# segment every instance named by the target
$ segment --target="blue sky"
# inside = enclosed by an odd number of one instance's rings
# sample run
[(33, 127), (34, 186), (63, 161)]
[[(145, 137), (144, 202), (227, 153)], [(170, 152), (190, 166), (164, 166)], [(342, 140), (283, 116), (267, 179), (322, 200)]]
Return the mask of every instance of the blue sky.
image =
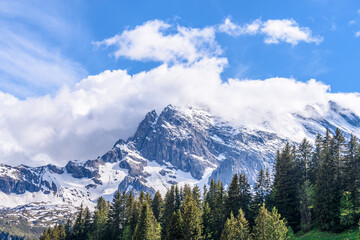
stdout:
[[(19, 1), (17, 5), (5, 0), (1, 0), (0, 21), (5, 29), (15, 34), (20, 34), (29, 43), (44, 49), (44, 53), (34, 54), (34, 65), (42, 59), (58, 67), (58, 75), (61, 79), (42, 73), (43, 65), (37, 72), (31, 71), (26, 76), (16, 73), (16, 69), (10, 71), (5, 64), (0, 70), (1, 83), (0, 90), (22, 98), (47, 94), (54, 94), (63, 84), (72, 85), (88, 75), (94, 75), (108, 69), (126, 69), (131, 73), (148, 70), (161, 63), (154, 61), (135, 61), (122, 57), (115, 59), (108, 48), (94, 46), (94, 42), (106, 39), (150, 20), (158, 19), (174, 25), (178, 24), (185, 27), (200, 28), (219, 25), (228, 17), (235, 24), (242, 25), (258, 19), (265, 21), (272, 19), (293, 19), (301, 27), (308, 27), (314, 36), (322, 37), (323, 41), (318, 44), (301, 42), (295, 46), (284, 42), (277, 44), (264, 44), (262, 36), (243, 36), (233, 37), (223, 33), (216, 33), (216, 40), (223, 50), (222, 56), (228, 58), (228, 64), (222, 73), (223, 80), (233, 77), (243, 79), (264, 79), (272, 77), (292, 77), (300, 81), (306, 81), (313, 78), (330, 85), (332, 92), (360, 92), (359, 80), (360, 70), (358, 66), (360, 49), (360, 37), (356, 37), (356, 32), (360, 31), (360, 3), (355, 0), (341, 0), (269, 1), (111, 1), (34, 1)], [(16, 59), (18, 52), (33, 53), (21, 44), (17, 44), (13, 53)], [(3, 34), (0, 48), (7, 49), (6, 43), (14, 40), (10, 37)], [(29, 63), (18, 64), (17, 70), (21, 73), (24, 64), (29, 67)], [(3, 63), (7, 60), (0, 57)]]
[(212, 0), (172, 1), (94, 1), (0, 0), (0, 163), (40, 165), (50, 163), (63, 165), (70, 159), (93, 159), (107, 151), (119, 138), (126, 139), (133, 134), (146, 113), (154, 109), (159, 112), (168, 104), (183, 106), (199, 106), (228, 121), (241, 126), (275, 132), (281, 136), (291, 138), (295, 141), (303, 138), (301, 127), (291, 117), (293, 113), (303, 112), (309, 105), (319, 109), (319, 115), (326, 118), (330, 100), (360, 115), (359, 53), (360, 35), (360, 2), (356, 0), (252, 1), (216, 1)]

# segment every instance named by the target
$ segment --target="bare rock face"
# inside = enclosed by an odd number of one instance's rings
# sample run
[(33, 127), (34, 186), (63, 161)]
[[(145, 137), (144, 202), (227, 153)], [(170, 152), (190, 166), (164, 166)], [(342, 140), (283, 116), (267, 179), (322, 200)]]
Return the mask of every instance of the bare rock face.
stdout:
[(0, 188), (1, 192), (8, 194), (13, 193), (18, 194), (22, 194), (26, 192), (36, 192), (41, 191), (49, 193), (52, 191), (56, 191), (57, 189), (56, 185), (46, 180), (41, 178), (42, 174), (47, 171), (51, 171), (55, 173), (59, 173), (63, 170), (53, 165), (42, 166), (44, 167), (33, 168), (26, 166), (22, 165), (18, 167), (13, 167), (6, 165), (0, 165)]

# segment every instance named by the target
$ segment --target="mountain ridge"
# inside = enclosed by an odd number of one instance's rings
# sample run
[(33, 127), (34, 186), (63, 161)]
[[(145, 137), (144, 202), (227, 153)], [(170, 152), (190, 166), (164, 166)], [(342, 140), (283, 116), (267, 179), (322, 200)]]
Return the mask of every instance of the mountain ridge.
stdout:
[[(70, 205), (78, 206), (82, 203), (92, 206), (99, 196), (104, 196), (110, 200), (116, 191), (132, 191), (136, 194), (143, 190), (153, 194), (158, 190), (163, 193), (173, 184), (180, 184), (201, 185), (207, 184), (210, 178), (220, 179), (225, 185), (229, 184), (231, 176), (237, 172), (246, 173), (251, 184), (255, 182), (257, 173), (260, 168), (271, 168), (276, 152), (287, 141), (293, 141), (289, 138), (280, 137), (270, 129), (267, 131), (250, 129), (245, 126), (235, 126), (219, 117), (211, 115), (208, 111), (194, 107), (180, 107), (169, 105), (159, 114), (155, 111), (148, 112), (140, 123), (134, 135), (126, 140), (119, 139), (114, 145), (112, 149), (96, 159), (83, 161), (69, 161), (66, 166), (60, 167), (50, 164), (39, 167), (32, 167), (21, 165), (16, 167), (0, 164), (0, 196), (2, 208), (12, 208), (35, 203)], [(325, 115), (321, 113), (322, 109), (320, 105), (307, 106), (303, 112), (291, 114), (293, 118), (302, 126), (302, 134), (314, 140), (316, 132), (323, 132), (327, 127), (332, 131), (339, 126), (347, 135), (354, 131), (359, 138), (360, 118), (350, 110), (343, 108), (335, 102), (329, 102), (329, 108)]]

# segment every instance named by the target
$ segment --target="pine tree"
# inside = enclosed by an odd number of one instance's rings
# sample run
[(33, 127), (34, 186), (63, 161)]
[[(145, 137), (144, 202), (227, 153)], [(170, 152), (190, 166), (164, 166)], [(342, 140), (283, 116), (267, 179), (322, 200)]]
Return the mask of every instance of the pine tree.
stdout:
[(84, 230), (82, 235), (82, 239), (89, 239), (92, 231), (92, 225), (93, 227), (91, 220), (91, 215), (90, 211), (88, 207), (86, 207), (84, 211)]
[(237, 218), (235, 218), (231, 211), (230, 215), (225, 224), (225, 226), (221, 236), (221, 240), (248, 240), (252, 239), (251, 237), (250, 230), (248, 222), (245, 218), (244, 212), (243, 212), (240, 208), (239, 213)]
[(125, 206), (126, 196), (125, 191), (122, 195), (118, 190), (115, 195), (112, 203), (109, 210), (109, 214), (107, 226), (107, 237), (105, 238), (115, 240), (121, 239), (123, 232), (125, 228), (126, 213), (125, 211), (126, 207)]
[(176, 184), (175, 189), (175, 202), (174, 209), (175, 211), (179, 209), (181, 204), (181, 196), (180, 191), (178, 186)]
[(72, 223), (70, 219), (67, 219), (67, 220), (64, 227), (65, 233), (65, 240), (71, 240), (71, 233)]
[(201, 239), (202, 231), (202, 224), (201, 211), (198, 207), (196, 202), (193, 197), (192, 194), (186, 196), (181, 206), (181, 214), (183, 221), (183, 232), (184, 238), (182, 239), (190, 240), (194, 240)]
[(106, 225), (108, 220), (109, 206), (109, 205), (103, 197), (100, 197), (97, 202), (95, 209), (93, 220), (93, 224), (92, 231), (93, 240), (99, 240), (104, 239), (106, 231)]
[(312, 146), (306, 138), (300, 143), (298, 150), (296, 161), (297, 172), (299, 181), (298, 185), (301, 186), (306, 180), (310, 178), (309, 175), (309, 171), (312, 153)]
[(247, 217), (251, 216), (250, 215), (250, 206), (252, 198), (251, 190), (247, 178), (245, 174), (240, 174), (239, 177), (239, 195), (240, 209), (242, 209)]
[(177, 211), (177, 209), (175, 209), (175, 187), (173, 184), (170, 189), (167, 192), (164, 199), (164, 209), (162, 217), (162, 225), (161, 223), (162, 231), (162, 236), (165, 237), (167, 228), (173, 214), (173, 213)]
[(265, 204), (263, 204), (259, 210), (259, 213), (255, 221), (255, 225), (253, 231), (254, 231), (254, 235), (256, 240), (283, 240), (287, 239), (287, 236), (288, 230), (284, 221), (281, 217), (279, 213), (277, 212), (276, 208), (273, 208), (272, 213), (268, 212), (265, 206)]
[(224, 202), (225, 198), (224, 189), (222, 182), (218, 181), (217, 183), (213, 178), (210, 182), (210, 187), (205, 198), (205, 206), (203, 220), (204, 218), (204, 231), (207, 239), (219, 239), (226, 220), (224, 210), (225, 210), (225, 206)]
[(251, 205), (251, 215), (250, 217), (253, 221), (263, 203), (265, 203), (266, 197), (266, 192), (265, 185), (266, 187), (265, 175), (264, 170), (261, 168), (258, 174), (257, 181), (255, 184), (254, 190), (254, 194), (253, 199)]
[(193, 196), (194, 199), (197, 204), (198, 208), (202, 209), (201, 208), (202, 203), (201, 200), (201, 193), (200, 189), (196, 184), (193, 188), (192, 192)]
[(342, 199), (341, 197), (340, 206), (340, 224), (345, 228), (347, 228), (354, 225), (355, 223), (355, 215), (356, 213), (353, 202), (351, 198), (351, 193), (349, 192), (344, 192)]
[(237, 214), (241, 206), (239, 205), (241, 204), (240, 199), (240, 191), (238, 174), (236, 173), (235, 173), (230, 184), (228, 189), (227, 194), (225, 201), (225, 205), (226, 217), (229, 217), (231, 212)]
[(317, 134), (315, 141), (315, 148), (313, 152), (312, 151), (312, 156), (310, 161), (309, 164), (309, 170), (308, 172), (310, 183), (315, 186), (320, 165), (320, 160), (323, 142), (322, 136), (319, 134)]
[(337, 165), (335, 159), (331, 154), (335, 152), (333, 148), (334, 144), (329, 131), (327, 130), (324, 138), (323, 139), (320, 155), (320, 164), (317, 176), (316, 189), (316, 202), (315, 206), (316, 212), (316, 218), (320, 228), (323, 230), (335, 230), (339, 224), (339, 204), (340, 204), (338, 183), (336, 182), (337, 178)]
[(163, 207), (164, 203), (161, 195), (159, 191), (158, 190), (155, 194), (154, 198), (151, 205), (152, 206), (152, 210), (157, 221), (159, 222), (160, 220), (160, 216), (162, 215)]
[(160, 240), (161, 238), (161, 229), (160, 224), (158, 224), (147, 201), (144, 201), (143, 204), (140, 217), (135, 229), (133, 237), (133, 240)]
[(299, 190), (299, 204), (301, 219), (301, 225), (300, 225), (303, 232), (306, 232), (311, 230), (312, 224), (312, 218), (313, 213), (312, 210), (314, 206), (314, 197), (315, 191), (313, 186), (311, 185), (310, 180), (306, 180)]
[(71, 239), (76, 240), (81, 240), (85, 239), (84, 237), (84, 233), (85, 229), (84, 222), (85, 218), (84, 217), (84, 213), (83, 204), (81, 204), (80, 208), (77, 215), (71, 232)]
[(175, 212), (174, 212), (172, 217), (171, 218), (170, 222), (166, 231), (166, 237), (163, 239), (168, 240), (180, 240), (184, 239), (183, 225), (183, 221), (182, 216), (180, 209), (179, 209)]
[(344, 167), (345, 168), (344, 187), (345, 191), (349, 191), (351, 193), (351, 197), (353, 200), (353, 204), (359, 207), (360, 203), (360, 167), (359, 144), (357, 138), (353, 135), (351, 135), (349, 141), (346, 146), (346, 153)]
[(298, 191), (297, 186), (298, 179), (296, 178), (295, 163), (295, 150), (291, 148), (290, 144), (287, 142), (282, 152), (278, 156), (276, 160), (274, 181), (275, 195), (275, 205), (278, 210), (287, 220), (290, 226), (295, 230), (297, 230), (299, 226), (300, 215), (298, 207)]

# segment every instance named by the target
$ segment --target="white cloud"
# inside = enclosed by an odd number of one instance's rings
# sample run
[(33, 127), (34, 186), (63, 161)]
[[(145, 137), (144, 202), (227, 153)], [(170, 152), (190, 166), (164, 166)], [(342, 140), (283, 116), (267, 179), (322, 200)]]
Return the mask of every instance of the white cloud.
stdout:
[(168, 33), (171, 29), (171, 25), (159, 20), (152, 20), (154, 21), (149, 21), (131, 30), (124, 30), (121, 34), (97, 43), (96, 41), (95, 45), (115, 46), (117, 49), (114, 54), (117, 57), (126, 57), (135, 60), (145, 61), (147, 60), (165, 62), (180, 62), (185, 61), (191, 63), (196, 61), (201, 58), (220, 54), (221, 50), (215, 40), (215, 30), (211, 27), (200, 29), (177, 26), (175, 33)]
[(358, 32), (355, 32), (355, 37), (360, 37), (360, 31), (356, 31)]
[(228, 17), (223, 24), (219, 26), (218, 30), (221, 32), (224, 32), (232, 36), (249, 35), (261, 34), (265, 36), (264, 42), (268, 44), (277, 44), (280, 42), (284, 42), (289, 43), (294, 46), (298, 44), (299, 42), (314, 43), (318, 44), (323, 41), (323, 38), (319, 36), (313, 36), (311, 30), (306, 27), (299, 27), (296, 21), (292, 19), (272, 20), (268, 20), (264, 22), (258, 19), (249, 24), (241, 25), (234, 24)]
[(95, 76), (90, 76), (78, 83), (74, 89), (64, 88), (54, 97), (47, 96), (27, 99), (22, 101), (8, 94), (0, 94), (0, 130), (1, 134), (0, 147), (1, 162), (12, 164), (26, 163), (33, 165), (48, 163), (64, 164), (70, 159), (89, 159), (94, 158), (110, 149), (114, 143), (119, 137), (125, 139), (133, 134), (138, 124), (149, 110), (156, 109), (159, 113), (167, 104), (198, 106), (209, 108), (211, 112), (237, 124), (246, 124), (247, 127), (262, 128), (265, 121), (273, 129), (285, 134), (289, 131), (286, 127), (290, 125), (288, 116), (290, 112), (301, 110), (308, 104), (317, 103), (326, 104), (329, 98), (328, 91), (329, 87), (319, 82), (312, 80), (306, 83), (284, 78), (277, 78), (262, 80), (247, 80), (229, 79), (228, 83), (223, 83), (220, 76), (226, 60), (216, 58), (204, 58), (191, 65), (183, 64), (177, 64), (170, 66), (164, 64), (149, 71), (131, 75), (123, 70), (107, 71)]
[[(152, 70), (130, 75), (124, 70), (106, 71), (82, 80), (73, 87), (63, 87), (53, 96), (34, 97), (21, 100), (12, 95), (0, 92), (0, 162), (14, 165), (22, 163), (33, 165), (48, 163), (64, 164), (70, 159), (93, 159), (109, 150), (117, 139), (121, 138), (125, 139), (134, 134), (138, 124), (149, 110), (155, 109), (159, 112), (168, 104), (207, 107), (212, 113), (236, 124), (246, 124), (247, 127), (264, 128), (289, 136), (298, 135), (297, 129), (292, 127), (290, 113), (302, 110), (306, 105), (317, 103), (326, 105), (329, 100), (335, 96), (328, 91), (330, 87), (314, 80), (305, 83), (286, 78), (274, 78), (262, 80), (249, 80), (229, 79), (224, 83), (220, 77), (228, 60), (217, 55), (219, 47), (214, 39), (212, 30), (177, 27), (176, 33), (170, 34), (165, 33), (160, 26), (171, 27), (160, 21), (153, 21), (137, 27), (133, 30), (127, 30), (117, 36), (122, 40), (114, 39), (114, 43), (121, 56), (138, 60), (156, 59), (165, 62)], [(153, 38), (150, 45), (144, 34), (145, 29), (151, 32), (147, 33), (163, 44), (158, 46)], [(358, 109), (360, 97), (346, 95), (354, 104), (353, 108)], [(204, 49), (203, 44), (210, 44), (216, 47), (210, 51)], [(189, 46), (191, 50), (182, 53), (180, 46)], [(122, 45), (124, 39), (129, 39), (130, 46)], [(148, 51), (153, 47), (153, 51)]]
[(312, 36), (311, 30), (306, 27), (299, 27), (297, 23), (293, 20), (283, 19), (285, 20), (269, 20), (263, 23), (263, 28), (262, 26), (261, 31), (265, 36), (265, 43), (270, 44), (276, 44), (282, 41), (295, 45), (302, 41), (309, 43), (314, 43), (319, 44), (323, 40), (322, 37), (316, 36)]
[(261, 23), (262, 22), (258, 19), (249, 24), (246, 24), (242, 26), (235, 24), (228, 18), (226, 18), (223, 24), (220, 25), (218, 29), (221, 32), (227, 33), (227, 34), (232, 36), (249, 35), (253, 35), (257, 33), (260, 27)]

